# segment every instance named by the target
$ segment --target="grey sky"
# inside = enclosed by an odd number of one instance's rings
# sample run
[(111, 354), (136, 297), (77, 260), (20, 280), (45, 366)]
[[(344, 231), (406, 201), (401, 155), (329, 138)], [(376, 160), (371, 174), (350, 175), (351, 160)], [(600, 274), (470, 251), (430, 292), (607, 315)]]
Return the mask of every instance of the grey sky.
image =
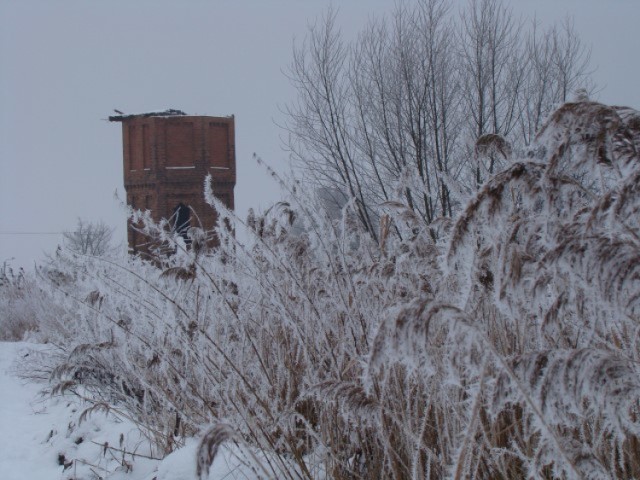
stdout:
[[(235, 206), (242, 216), (250, 206), (263, 208), (278, 198), (277, 188), (252, 158), (253, 151), (278, 169), (285, 169), (288, 155), (280, 149), (281, 130), (273, 123), (283, 120), (279, 109), (294, 93), (283, 72), (290, 60), (293, 37), (303, 38), (307, 23), (324, 12), (329, 2), (324, 0), (200, 1), (179, 2), (114, 0), (107, 2), (71, 1), (0, 0), (0, 262), (15, 256), (14, 266), (29, 265), (42, 257), (42, 250), (53, 250), (61, 239), (60, 235), (6, 235), (12, 232), (57, 232), (72, 229), (77, 217), (100, 219), (117, 227), (117, 237), (124, 239), (124, 215), (113, 194), (117, 190), (123, 197), (120, 125), (103, 121), (116, 108), (128, 113), (176, 107), (192, 114), (219, 115), (235, 114), (238, 175)], [(640, 49), (640, 0), (515, 0), (510, 3), (516, 14), (531, 17), (535, 12), (545, 25), (570, 13), (583, 40), (591, 46), (595, 80), (602, 88), (599, 100), (640, 108), (640, 89), (636, 87), (640, 71), (638, 56)], [(379, 14), (392, 10), (393, 1), (352, 0), (339, 3), (339, 21), (346, 34), (355, 33), (372, 13)]]

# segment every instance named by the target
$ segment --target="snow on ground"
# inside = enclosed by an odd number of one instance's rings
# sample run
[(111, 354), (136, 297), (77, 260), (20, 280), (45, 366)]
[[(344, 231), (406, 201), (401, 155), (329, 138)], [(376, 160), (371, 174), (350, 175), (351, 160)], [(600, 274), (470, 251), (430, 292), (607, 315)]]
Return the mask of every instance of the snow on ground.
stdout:
[[(152, 448), (133, 423), (102, 412), (91, 413), (84, 422), (79, 422), (79, 415), (88, 407), (72, 396), (45, 397), (39, 393), (45, 385), (21, 379), (14, 372), (15, 362), (34, 349), (42, 350), (47, 347), (21, 342), (0, 342), (0, 477), (4, 480), (81, 480), (88, 479), (131, 480), (196, 480), (196, 460), (197, 440), (191, 439), (185, 447), (172, 453), (162, 461), (146, 458), (155, 456)], [(259, 477), (238, 457), (236, 448), (222, 448), (211, 467), (208, 480), (253, 480)]]
[(50, 480), (59, 476), (63, 468), (58, 465), (56, 453), (43, 446), (48, 433), (59, 418), (59, 412), (53, 413), (41, 402), (36, 399), (40, 386), (23, 382), (11, 375), (8, 369), (15, 359), (23, 344), (15, 343), (1, 343), (0, 354), (0, 424), (2, 431), (0, 435), (0, 471), (4, 479), (9, 480), (29, 478), (33, 480)]

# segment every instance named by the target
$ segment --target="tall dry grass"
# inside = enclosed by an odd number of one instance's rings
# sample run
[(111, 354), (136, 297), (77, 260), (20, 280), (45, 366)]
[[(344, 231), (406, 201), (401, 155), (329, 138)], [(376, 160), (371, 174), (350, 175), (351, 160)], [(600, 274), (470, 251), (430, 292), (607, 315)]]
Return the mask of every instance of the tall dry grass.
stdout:
[[(549, 118), (526, 158), (510, 158), (508, 167), (488, 181), (452, 224), (442, 223), (440, 241), (434, 242), (433, 229), (396, 203), (389, 203), (375, 242), (362, 229), (350, 204), (336, 222), (300, 195), (246, 221), (249, 240), (241, 243), (232, 233), (239, 221), (209, 194), (209, 199), (221, 215), (218, 249), (207, 251), (204, 232), (192, 230), (193, 248), (187, 250), (163, 226), (146, 223), (145, 233), (171, 243), (179, 253), (151, 264), (135, 258), (120, 262), (60, 252), (47, 273), (52, 294), (67, 313), (55, 324), (41, 326), (59, 352), (40, 361), (39, 368), (48, 368), (55, 392), (70, 391), (135, 419), (166, 453), (213, 424), (202, 439), (198, 467), (203, 476), (222, 442), (232, 441), (264, 451), (257, 473), (275, 478), (392, 479), (640, 478), (640, 344), (639, 340), (640, 198), (640, 115), (636, 111), (587, 102), (564, 105)], [(133, 212), (136, 221), (145, 221), (144, 214)]]
[(37, 283), (31, 274), (27, 273), (22, 269), (15, 271), (7, 261), (0, 266), (0, 341), (18, 341), (36, 336), (41, 322), (50, 320), (59, 314), (57, 306), (52, 303), (52, 299)]

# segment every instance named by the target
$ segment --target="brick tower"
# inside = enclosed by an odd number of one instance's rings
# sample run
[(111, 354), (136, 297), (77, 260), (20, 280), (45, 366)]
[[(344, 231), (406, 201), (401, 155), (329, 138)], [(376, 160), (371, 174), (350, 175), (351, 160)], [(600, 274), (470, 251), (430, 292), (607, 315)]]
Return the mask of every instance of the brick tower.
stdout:
[[(189, 226), (203, 227), (207, 231), (215, 226), (217, 214), (204, 200), (204, 180), (207, 174), (211, 173), (214, 193), (229, 208), (234, 209), (234, 189), (236, 178), (234, 126), (234, 117), (190, 116), (177, 109), (139, 114), (110, 116), (109, 121), (122, 122), (124, 179), (127, 203), (135, 209), (150, 210), (153, 220), (169, 219), (177, 232), (184, 233)], [(128, 228), (128, 245), (133, 252), (146, 251), (148, 239), (132, 228)]]

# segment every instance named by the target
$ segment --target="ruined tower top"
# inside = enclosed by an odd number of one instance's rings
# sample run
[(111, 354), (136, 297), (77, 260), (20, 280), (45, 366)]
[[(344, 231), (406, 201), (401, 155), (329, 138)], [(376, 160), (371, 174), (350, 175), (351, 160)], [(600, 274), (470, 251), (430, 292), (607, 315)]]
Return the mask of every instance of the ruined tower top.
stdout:
[[(170, 109), (136, 114), (120, 114), (108, 117), (111, 122), (122, 122), (124, 182), (128, 204), (136, 209), (150, 210), (153, 220), (169, 219), (176, 224), (176, 231), (183, 234), (191, 225), (209, 230), (216, 224), (217, 214), (204, 200), (204, 178), (211, 173), (214, 193), (229, 209), (234, 207), (233, 192), (236, 180), (234, 117), (191, 116), (179, 110)], [(147, 240), (130, 227), (128, 235), (130, 250), (137, 251), (143, 249)]]

